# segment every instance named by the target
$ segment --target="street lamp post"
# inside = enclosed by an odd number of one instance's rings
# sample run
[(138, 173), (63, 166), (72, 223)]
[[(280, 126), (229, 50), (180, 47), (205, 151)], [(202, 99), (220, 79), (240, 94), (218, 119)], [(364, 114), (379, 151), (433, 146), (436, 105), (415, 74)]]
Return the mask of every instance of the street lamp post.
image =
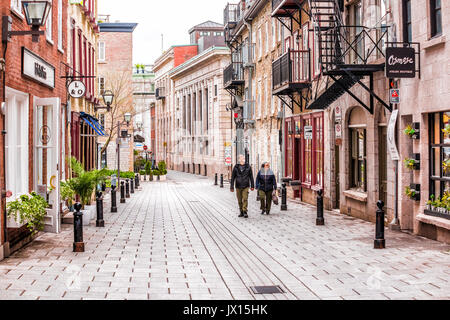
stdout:
[(118, 184), (120, 184), (120, 139), (122, 138), (121, 135), (121, 124), (125, 122), (128, 128), (130, 121), (131, 123), (131, 117), (132, 117), (130, 113), (125, 113), (124, 116), (124, 120), (122, 123), (119, 119), (117, 127), (118, 125), (117, 144), (117, 158), (118, 164), (117, 162), (118, 172), (117, 176), (118, 180)]

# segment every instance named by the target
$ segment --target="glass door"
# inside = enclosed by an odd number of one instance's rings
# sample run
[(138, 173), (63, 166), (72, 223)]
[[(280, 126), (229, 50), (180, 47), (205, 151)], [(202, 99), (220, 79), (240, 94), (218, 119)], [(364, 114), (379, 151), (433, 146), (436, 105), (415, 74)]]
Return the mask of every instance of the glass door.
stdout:
[(60, 233), (60, 190), (59, 192), (60, 179), (60, 102), (59, 98), (50, 98), (44, 99), (36, 98), (34, 107), (35, 121), (34, 135), (35, 147), (34, 164), (35, 170), (35, 189), (37, 193), (47, 199), (49, 206), (44, 223), (45, 224), (44, 231), (56, 233)]

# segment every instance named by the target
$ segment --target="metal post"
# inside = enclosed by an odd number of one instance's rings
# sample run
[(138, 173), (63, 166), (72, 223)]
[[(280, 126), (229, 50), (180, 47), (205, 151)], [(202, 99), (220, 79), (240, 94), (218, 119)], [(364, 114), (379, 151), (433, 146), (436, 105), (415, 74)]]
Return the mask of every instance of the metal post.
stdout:
[(323, 191), (321, 190), (318, 191), (317, 200), (317, 212), (316, 225), (324, 225), (325, 223), (324, 217), (323, 198)]
[(121, 181), (120, 190), (120, 203), (124, 203), (126, 202), (125, 195), (125, 182), (123, 181)]
[(126, 191), (125, 196), (126, 198), (130, 198), (130, 186), (129, 179), (126, 179), (125, 185), (125, 189)]
[(83, 239), (83, 213), (79, 210), (81, 210), (82, 206), (80, 203), (76, 203), (74, 206), (75, 211), (73, 215), (74, 219), (74, 235), (73, 252), (83, 252), (85, 251)]
[(376, 212), (376, 230), (374, 244), (374, 248), (377, 249), (383, 249), (385, 248), (384, 229), (384, 221), (385, 213), (383, 209), (384, 205), (383, 201), (379, 200), (377, 203), (378, 208)]
[(218, 184), (218, 175), (219, 174), (215, 173), (215, 181), (214, 185), (217, 186)]
[(96, 201), (97, 213), (96, 227), (104, 227), (103, 212), (103, 201), (102, 192), (98, 191), (96, 195), (97, 195)]
[(140, 174), (136, 173), (135, 180), (135, 184), (136, 190), (140, 185), (140, 180), (139, 175)]
[(111, 189), (111, 213), (116, 213), (117, 211), (117, 207), (116, 190), (116, 186), (112, 186)]
[(287, 196), (286, 183), (283, 182), (282, 184), (281, 193), (281, 208), (279, 208), (283, 211), (287, 211)]
[(130, 187), (130, 193), (133, 194), (134, 192), (134, 179), (129, 179)]
[(120, 176), (120, 130), (121, 132), (120, 125), (120, 121), (118, 121), (118, 125), (117, 142), (117, 165), (118, 169), (117, 172), (118, 186), (121, 185)]
[(223, 188), (224, 186), (224, 179), (223, 174), (221, 174), (220, 179), (220, 188)]

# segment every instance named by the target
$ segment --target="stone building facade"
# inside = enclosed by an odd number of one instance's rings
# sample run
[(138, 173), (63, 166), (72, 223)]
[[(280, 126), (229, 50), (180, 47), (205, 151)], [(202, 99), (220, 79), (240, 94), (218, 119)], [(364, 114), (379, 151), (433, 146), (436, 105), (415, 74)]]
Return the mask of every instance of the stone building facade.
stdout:
[[(117, 144), (118, 132), (121, 137), (126, 136), (126, 138), (121, 138), (120, 149), (120, 171), (134, 171), (134, 152), (133, 129), (134, 124), (133, 120), (127, 125), (124, 120), (124, 114), (131, 113), (133, 117), (135, 113), (133, 95), (133, 32), (137, 25), (136, 23), (107, 22), (99, 23), (100, 31), (100, 35), (98, 40), (99, 46), (98, 75), (100, 86), (100, 91), (107, 90), (111, 90), (114, 95), (114, 99), (111, 111), (107, 113), (104, 109), (99, 112), (99, 119), (103, 119), (106, 135), (98, 138), (99, 148), (99, 153), (107, 143), (106, 149), (101, 154), (102, 164), (110, 169), (117, 169), (119, 164), (117, 162), (118, 155)], [(120, 133), (119, 129), (118, 123), (120, 123)]]
[(222, 174), (226, 177), (230, 174), (231, 166), (226, 166), (225, 159), (225, 145), (231, 145), (232, 138), (231, 113), (225, 108), (230, 102), (229, 96), (223, 88), (222, 82), (223, 70), (229, 62), (229, 50), (225, 47), (217, 47), (213, 46), (170, 71), (169, 75), (174, 87), (174, 139), (173, 149), (174, 153), (174, 170), (208, 176), (212, 176), (216, 173)]

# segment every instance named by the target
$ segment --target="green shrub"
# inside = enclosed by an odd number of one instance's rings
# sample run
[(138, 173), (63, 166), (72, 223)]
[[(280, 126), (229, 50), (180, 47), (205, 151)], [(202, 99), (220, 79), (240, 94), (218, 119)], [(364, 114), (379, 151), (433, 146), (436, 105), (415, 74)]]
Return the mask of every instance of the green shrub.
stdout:
[(65, 200), (67, 204), (70, 208), (73, 204), (73, 201), (76, 193), (75, 192), (72, 188), (69, 182), (70, 181), (61, 181), (60, 184), (60, 192), (61, 198), (64, 202)]
[(160, 161), (158, 164), (158, 168), (160, 172), (160, 175), (166, 175), (167, 173), (166, 167), (167, 168), (165, 161)]
[(154, 174), (152, 175), (159, 176), (161, 175), (161, 173), (158, 169), (155, 169), (155, 171), (154, 169), (152, 173)]

